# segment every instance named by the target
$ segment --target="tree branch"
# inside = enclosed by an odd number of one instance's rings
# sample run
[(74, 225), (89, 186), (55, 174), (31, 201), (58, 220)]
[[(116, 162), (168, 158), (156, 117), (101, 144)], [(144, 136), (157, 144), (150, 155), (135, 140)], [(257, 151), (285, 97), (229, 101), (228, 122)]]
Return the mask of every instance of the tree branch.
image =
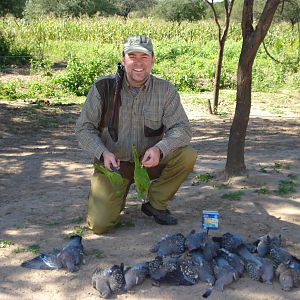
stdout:
[(211, 7), (212, 10), (214, 15), (214, 19), (216, 24), (218, 28), (218, 39), (220, 42), (221, 38), (221, 28), (218, 18), (214, 5), (214, 0), (210, 0), (212, 1), (210, 2), (207, 0), (205, 0), (207, 4)]

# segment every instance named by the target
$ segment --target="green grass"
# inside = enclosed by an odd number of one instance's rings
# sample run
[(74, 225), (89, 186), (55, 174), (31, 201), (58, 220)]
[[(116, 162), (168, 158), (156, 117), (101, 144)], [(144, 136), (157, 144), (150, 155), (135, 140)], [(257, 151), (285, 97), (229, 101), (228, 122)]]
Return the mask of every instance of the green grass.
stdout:
[(196, 179), (192, 182), (192, 186), (200, 185), (199, 184), (200, 182), (204, 182), (206, 183), (210, 181), (215, 178), (214, 176), (208, 173), (203, 173), (205, 174), (198, 174), (193, 178)]
[(259, 189), (256, 189), (254, 192), (261, 195), (269, 194), (272, 192), (267, 188), (263, 187)]
[[(30, 83), (23, 83), (21, 87), (12, 85), (6, 87), (0, 86), (0, 98), (21, 99), (63, 98), (63, 94), (78, 95), (85, 95), (88, 88), (98, 76), (115, 71), (116, 64), (120, 59), (123, 40), (133, 32), (141, 32), (151, 37), (154, 44), (156, 63), (153, 69), (153, 73), (172, 81), (180, 92), (196, 93), (206, 91), (212, 91), (218, 50), (215, 25), (213, 21), (182, 22), (181, 24), (148, 18), (140, 19), (131, 18), (125, 22), (119, 18), (108, 18), (98, 17), (88, 18), (83, 16), (79, 18), (59, 18), (49, 17), (36, 21), (26, 22), (22, 20), (11, 18), (3, 18), (0, 24), (0, 29), (6, 34), (12, 36), (16, 47), (24, 46), (30, 50), (35, 57), (32, 61), (31, 73), (39, 73), (44, 78), (44, 82), (39, 82), (35, 85)], [(299, 89), (300, 81), (300, 73), (297, 67), (293, 69), (277, 64), (268, 58), (261, 48), (257, 54), (253, 68), (253, 91), (277, 91), (281, 88)], [(240, 24), (231, 23), (225, 48), (220, 86), (220, 100), (224, 99), (223, 90), (234, 90), (236, 86), (236, 71), (242, 42)], [(297, 35), (291, 26), (286, 23), (273, 23), (265, 40), (269, 50), (275, 55), (282, 57), (282, 51), (285, 50), (284, 58), (289, 60), (298, 53), (297, 45), (294, 41)], [(230, 95), (225, 95), (226, 101), (220, 105), (220, 115), (226, 115), (235, 101), (235, 92)], [(52, 63), (62, 61), (67, 62), (67, 70), (55, 72), (50, 68)], [(282, 103), (288, 98), (283, 98), (281, 102), (273, 105), (274, 109), (281, 113), (283, 108)], [(193, 100), (197, 102), (204, 100)]]
[(280, 170), (289, 170), (291, 166), (289, 163), (274, 162), (274, 164), (273, 169), (277, 171)]
[(98, 249), (85, 249), (84, 251), (84, 255), (89, 256), (94, 256), (98, 259), (102, 259), (107, 257), (106, 256), (104, 252)]
[(78, 235), (83, 237), (85, 233), (88, 229), (86, 226), (76, 225), (72, 231), (64, 237), (64, 239), (68, 239), (72, 236), (74, 235)]
[(221, 198), (224, 199), (233, 201), (237, 201), (241, 199), (241, 198), (245, 193), (242, 191), (238, 191), (236, 192), (229, 192), (222, 195)]
[(4, 239), (0, 239), (0, 248), (6, 248), (12, 246), (10, 245), (14, 245), (14, 243), (10, 240)]
[(40, 249), (40, 246), (37, 244), (32, 244), (27, 247), (17, 248), (15, 251), (15, 253), (17, 253), (30, 252), (35, 254), (39, 253)]
[(297, 185), (295, 181), (293, 180), (280, 180), (278, 187), (279, 188), (275, 191), (281, 196), (287, 196), (291, 194), (296, 192), (296, 185)]

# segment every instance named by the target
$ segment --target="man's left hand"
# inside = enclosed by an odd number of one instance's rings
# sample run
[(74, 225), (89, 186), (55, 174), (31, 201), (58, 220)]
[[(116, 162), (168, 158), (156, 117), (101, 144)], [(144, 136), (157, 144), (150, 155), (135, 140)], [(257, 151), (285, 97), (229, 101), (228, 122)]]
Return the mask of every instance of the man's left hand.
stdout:
[(141, 163), (143, 164), (141, 165), (148, 168), (157, 166), (159, 164), (161, 152), (159, 148), (155, 146), (154, 146), (150, 148), (145, 152), (145, 153)]

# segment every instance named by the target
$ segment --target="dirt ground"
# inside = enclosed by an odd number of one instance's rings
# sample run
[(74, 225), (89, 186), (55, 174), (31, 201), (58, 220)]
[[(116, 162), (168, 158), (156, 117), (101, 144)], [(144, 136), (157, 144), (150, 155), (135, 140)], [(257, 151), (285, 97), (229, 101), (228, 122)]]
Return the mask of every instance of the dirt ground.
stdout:
[[(205, 183), (194, 178), (197, 174), (221, 172), (225, 167), (228, 138), (231, 121), (230, 117), (213, 117), (201, 112), (194, 106), (185, 105), (193, 127), (192, 145), (199, 151), (198, 159), (193, 172), (183, 184), (170, 205), (170, 209), (180, 222), (175, 226), (160, 226), (140, 212), (140, 205), (133, 190), (129, 195), (126, 209), (121, 218), (120, 226), (111, 232), (98, 236), (87, 230), (85, 221), (87, 197), (90, 176), (92, 172), (91, 157), (80, 149), (74, 135), (74, 123), (80, 111), (77, 106), (49, 106), (30, 105), (20, 101), (14, 102), (0, 101), (0, 240), (0, 299), (99, 299), (99, 293), (91, 286), (91, 274), (98, 265), (105, 267), (123, 262), (127, 265), (152, 258), (149, 248), (156, 240), (168, 233), (180, 232), (186, 235), (193, 229), (201, 229), (201, 210), (218, 210), (220, 214), (220, 229), (210, 234), (218, 236), (228, 231), (241, 233), (249, 242), (267, 233), (282, 234), (287, 249), (300, 258), (300, 198), (299, 185), (294, 193), (283, 195), (276, 194), (280, 181), (296, 177), (300, 182), (300, 115), (286, 113), (279, 116), (257, 109), (253, 110), (249, 123), (245, 152), (248, 175), (224, 181), (217, 178)], [(68, 273), (63, 270), (47, 271), (31, 270), (20, 267), (22, 262), (35, 256), (34, 249), (39, 253), (62, 247), (66, 242), (65, 236), (73, 232), (82, 233), (85, 252), (85, 263), (77, 273)], [(253, 281), (246, 275), (221, 292), (214, 290), (209, 299), (260, 299), (300, 299), (300, 288), (284, 293), (276, 279), (272, 286)], [(163, 285), (159, 287), (152, 286), (151, 281), (146, 281), (131, 293), (115, 296), (119, 299), (202, 299), (202, 294), (207, 289), (205, 282), (189, 287)], [(238, 191), (244, 192), (240, 200), (224, 199), (221, 195)]]

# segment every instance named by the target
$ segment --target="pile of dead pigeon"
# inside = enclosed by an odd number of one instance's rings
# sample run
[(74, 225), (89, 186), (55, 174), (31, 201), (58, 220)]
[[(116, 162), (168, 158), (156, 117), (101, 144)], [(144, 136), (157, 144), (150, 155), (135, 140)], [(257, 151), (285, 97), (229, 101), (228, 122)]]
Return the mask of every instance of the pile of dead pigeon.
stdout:
[[(206, 298), (216, 289), (223, 291), (225, 287), (246, 274), (253, 280), (271, 284), (275, 278), (279, 280), (283, 290), (288, 291), (300, 285), (300, 260), (288, 252), (282, 245), (281, 236), (270, 234), (261, 237), (253, 243), (247, 243), (242, 236), (236, 233), (226, 233), (219, 237), (209, 237), (208, 232), (192, 230), (186, 237), (180, 233), (169, 234), (163, 237), (149, 249), (154, 255), (153, 259), (125, 268), (123, 263), (106, 268), (98, 267), (92, 275), (92, 286), (99, 291), (101, 297), (108, 298), (114, 294), (125, 293), (141, 283), (147, 278), (151, 280), (153, 285), (159, 286), (163, 283), (174, 285), (196, 285), (199, 281), (208, 283), (208, 288), (202, 296)], [(22, 264), (23, 267), (39, 269), (55, 269), (64, 268), (71, 272), (77, 271), (83, 257), (83, 248), (80, 236), (73, 236), (65, 247), (61, 250), (55, 250), (51, 253), (42, 254), (35, 258)]]

